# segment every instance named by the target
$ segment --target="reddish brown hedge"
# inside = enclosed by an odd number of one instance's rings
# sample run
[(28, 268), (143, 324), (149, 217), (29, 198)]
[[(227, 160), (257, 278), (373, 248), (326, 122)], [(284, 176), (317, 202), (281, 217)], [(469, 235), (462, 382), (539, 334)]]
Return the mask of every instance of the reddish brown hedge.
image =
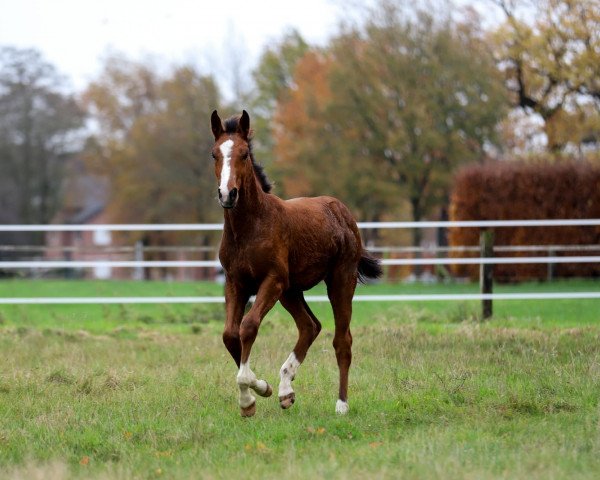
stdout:
[[(450, 216), (452, 220), (566, 219), (600, 218), (600, 167), (583, 162), (550, 164), (541, 162), (533, 163), (500, 162), (491, 164), (466, 167), (460, 171), (455, 178), (451, 197)], [(495, 228), (495, 246), (538, 245), (599, 245), (596, 251), (560, 253), (556, 255), (600, 255), (600, 227), (535, 227)], [(544, 264), (496, 265), (494, 277), (502, 281), (546, 278), (548, 266)], [(554, 271), (556, 276), (600, 276), (600, 264), (557, 264)], [(452, 246), (479, 245), (479, 229), (462, 228), (449, 230), (449, 241)], [(454, 266), (453, 274), (478, 278), (478, 267)], [(541, 252), (525, 252), (513, 254), (496, 252), (496, 256), (524, 256), (547, 255)]]

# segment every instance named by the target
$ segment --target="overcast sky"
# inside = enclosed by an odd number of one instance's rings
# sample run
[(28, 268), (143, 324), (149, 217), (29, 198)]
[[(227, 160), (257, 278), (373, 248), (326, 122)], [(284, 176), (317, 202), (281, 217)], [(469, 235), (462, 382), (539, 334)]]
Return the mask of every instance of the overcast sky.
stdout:
[(281, 37), (286, 28), (296, 27), (309, 42), (322, 44), (335, 29), (339, 11), (339, 3), (327, 0), (305, 0), (289, 3), (279, 0), (211, 0), (171, 0), (162, 2), (145, 0), (106, 0), (96, 1), (74, 0), (2, 0), (0, 20), (0, 46), (35, 47), (63, 73), (69, 76), (76, 88), (82, 88), (98, 72), (101, 58), (111, 51), (123, 52), (135, 60), (154, 55), (158, 61), (169, 63), (192, 62), (218, 75), (223, 74), (229, 62), (223, 57), (237, 51), (248, 69), (252, 66), (266, 44)]
[(232, 63), (227, 57), (235, 55), (244, 70), (249, 71), (255, 64), (264, 47), (271, 41), (278, 40), (286, 29), (296, 28), (309, 43), (322, 44), (335, 32), (340, 18), (347, 14), (348, 0), (307, 0), (288, 2), (281, 0), (170, 0), (166, 1), (136, 0), (0, 0), (0, 46), (34, 47), (42, 52), (45, 58), (70, 79), (72, 86), (80, 91), (98, 74), (102, 59), (110, 51), (125, 53), (130, 59), (143, 60), (154, 57), (157, 63), (170, 65), (185, 62), (190, 62), (221, 79), (221, 86), (227, 95), (231, 80), (228, 70)]

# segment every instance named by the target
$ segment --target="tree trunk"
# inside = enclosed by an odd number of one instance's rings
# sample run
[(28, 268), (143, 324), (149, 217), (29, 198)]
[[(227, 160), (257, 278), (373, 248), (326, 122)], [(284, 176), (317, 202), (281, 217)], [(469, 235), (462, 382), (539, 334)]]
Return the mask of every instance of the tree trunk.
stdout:
[(24, 137), (23, 143), (21, 148), (22, 160), (22, 168), (20, 172), (20, 208), (21, 222), (25, 224), (33, 223), (31, 208), (32, 188), (31, 189), (32, 175), (32, 164), (33, 160), (32, 156), (32, 121), (31, 117), (32, 101), (27, 97), (24, 101), (22, 114), (23, 128), (22, 133)]
[[(437, 241), (438, 247), (448, 247), (448, 231), (447, 227), (439, 227), (437, 230)], [(441, 207), (440, 214), (440, 221), (448, 221), (449, 217), (448, 210), (446, 205)]]

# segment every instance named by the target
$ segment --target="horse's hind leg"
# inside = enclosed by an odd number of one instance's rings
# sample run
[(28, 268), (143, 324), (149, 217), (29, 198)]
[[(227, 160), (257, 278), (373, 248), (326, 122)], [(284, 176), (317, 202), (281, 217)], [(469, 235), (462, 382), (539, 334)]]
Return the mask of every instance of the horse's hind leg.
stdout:
[(346, 272), (340, 270), (335, 272), (326, 280), (328, 297), (329, 297), (333, 310), (335, 323), (335, 331), (333, 343), (339, 370), (339, 395), (336, 404), (336, 413), (341, 414), (346, 414), (349, 410), (347, 393), (348, 391), (348, 378), (352, 355), (351, 349), (352, 345), (352, 336), (350, 330), (350, 324), (352, 312), (352, 300), (356, 286), (357, 281), (355, 271)]
[(293, 317), (299, 332), (298, 340), (292, 352), (282, 366), (280, 370), (279, 399), (281, 407), (285, 409), (291, 407), (295, 400), (295, 394), (293, 390), (291, 382), (293, 381), (299, 366), (303, 361), (309, 348), (318, 335), (321, 329), (321, 325), (308, 306), (305, 301), (302, 292), (298, 291), (289, 291), (284, 293), (280, 299), (281, 303), (284, 307)]

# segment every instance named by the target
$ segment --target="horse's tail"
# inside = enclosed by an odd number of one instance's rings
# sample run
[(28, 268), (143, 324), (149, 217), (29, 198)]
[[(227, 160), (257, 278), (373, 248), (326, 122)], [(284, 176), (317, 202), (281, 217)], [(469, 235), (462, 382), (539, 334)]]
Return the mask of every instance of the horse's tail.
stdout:
[(363, 249), (362, 255), (358, 264), (358, 279), (362, 284), (367, 283), (367, 279), (376, 279), (382, 276), (383, 272), (380, 261), (372, 256), (370, 253)]

